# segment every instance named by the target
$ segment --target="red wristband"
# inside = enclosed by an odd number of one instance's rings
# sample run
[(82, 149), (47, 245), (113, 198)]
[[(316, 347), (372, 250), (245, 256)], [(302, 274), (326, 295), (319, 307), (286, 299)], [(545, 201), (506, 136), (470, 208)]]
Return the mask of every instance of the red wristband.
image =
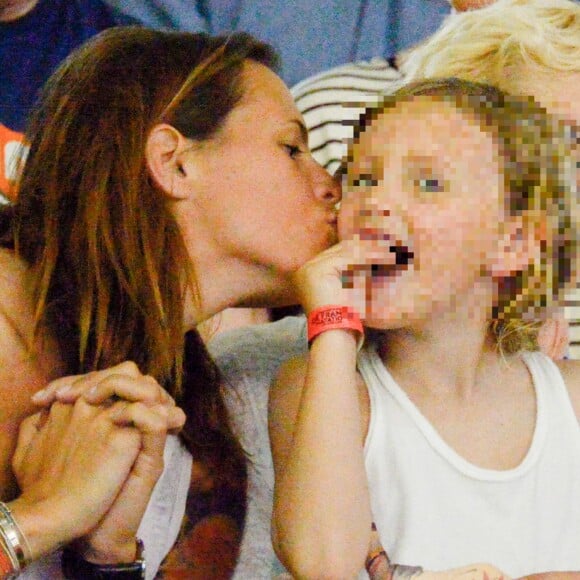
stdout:
[(14, 574), (18, 571), (11, 559), (7, 548), (1, 540), (0, 542), (0, 578), (8, 578), (12, 574)]
[(363, 326), (358, 313), (350, 307), (337, 305), (329, 305), (313, 310), (308, 316), (308, 341), (309, 345), (316, 336), (328, 330), (341, 329), (349, 329), (357, 331), (360, 335), (358, 349), (361, 348), (364, 336)]

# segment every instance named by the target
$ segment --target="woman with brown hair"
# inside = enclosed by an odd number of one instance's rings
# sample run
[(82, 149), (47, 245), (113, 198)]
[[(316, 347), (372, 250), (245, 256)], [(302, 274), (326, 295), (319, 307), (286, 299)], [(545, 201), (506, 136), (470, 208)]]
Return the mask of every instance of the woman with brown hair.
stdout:
[[(88, 578), (95, 573), (117, 574), (110, 566), (127, 562), (124, 572), (135, 569), (137, 528), (161, 469), (167, 433), (180, 428), (186, 414), (180, 442), (169, 436), (165, 451), (166, 473), (188, 454), (213, 465), (243, 465), (243, 454), (230, 429), (221, 397), (219, 376), (194, 327), (227, 306), (279, 305), (294, 301), (288, 275), (335, 241), (338, 186), (309, 154), (305, 127), (286, 87), (273, 71), (276, 58), (270, 48), (243, 34), (223, 38), (131, 28), (107, 30), (68, 58), (46, 85), (28, 130), (29, 151), (18, 187), (18, 201), (1, 212), (1, 373), (3, 438), (0, 450), (0, 480), (6, 518), (0, 518), (0, 546), (6, 575), (80, 537), (64, 560), (69, 576)], [(59, 404), (24, 421), (11, 470), (10, 459), (16, 447), (18, 424), (52, 397), (57, 386), (62, 400), (84, 394), (74, 405)], [(50, 381), (66, 375), (77, 375), (57, 381), (50, 390), (40, 390)], [(165, 553), (154, 554), (148, 578)], [(147, 559), (158, 547), (146, 544)]]

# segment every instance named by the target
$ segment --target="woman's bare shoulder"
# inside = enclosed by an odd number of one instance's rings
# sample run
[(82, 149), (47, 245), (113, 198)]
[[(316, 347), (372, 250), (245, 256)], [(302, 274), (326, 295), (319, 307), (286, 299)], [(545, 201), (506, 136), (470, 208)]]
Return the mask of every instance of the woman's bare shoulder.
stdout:
[(14, 252), (8, 249), (0, 247), (0, 309), (5, 310), (12, 306), (18, 306), (22, 308), (24, 301), (28, 300), (29, 292), (27, 289), (28, 268), (24, 262), (16, 256)]
[(24, 386), (30, 385), (30, 389), (37, 388), (47, 380), (59, 375), (61, 371), (55, 343), (47, 335), (35, 336), (33, 306), (30, 285), (29, 271), (25, 264), (9, 250), (0, 248), (0, 389), (11, 384), (14, 389), (16, 384)]
[(24, 343), (20, 346), (28, 345), (32, 336), (32, 307), (29, 288), (27, 284), (28, 270), (23, 262), (15, 256), (14, 252), (0, 247), (0, 344), (6, 347), (6, 341)]
[(580, 421), (580, 360), (561, 360), (556, 363), (560, 370), (569, 393), (572, 404), (579, 421)]

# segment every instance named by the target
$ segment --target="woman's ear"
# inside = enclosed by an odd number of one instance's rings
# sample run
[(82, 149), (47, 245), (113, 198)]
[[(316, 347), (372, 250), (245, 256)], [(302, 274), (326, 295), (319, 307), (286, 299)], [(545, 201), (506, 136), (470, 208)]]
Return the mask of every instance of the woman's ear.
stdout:
[(539, 220), (535, 222), (526, 222), (523, 218), (509, 218), (502, 226), (502, 232), (496, 252), (491, 261), (491, 272), (494, 277), (505, 277), (512, 276), (527, 269), (529, 265), (539, 259), (542, 254), (542, 248), (546, 243), (546, 227), (545, 220)]
[(159, 187), (170, 197), (176, 200), (184, 199), (191, 194), (190, 166), (186, 161), (187, 152), (191, 150), (191, 143), (176, 129), (172, 126), (167, 124), (159, 124), (154, 127), (147, 140), (145, 153), (148, 169), (152, 177)]

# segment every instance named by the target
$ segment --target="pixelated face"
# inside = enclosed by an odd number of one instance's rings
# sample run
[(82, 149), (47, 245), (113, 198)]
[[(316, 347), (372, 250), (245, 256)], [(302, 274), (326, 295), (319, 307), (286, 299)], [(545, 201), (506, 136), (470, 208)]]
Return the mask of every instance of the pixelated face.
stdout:
[(580, 134), (578, 130), (580, 123), (580, 72), (564, 73), (555, 74), (535, 72), (519, 80), (517, 87), (518, 92), (525, 95), (531, 95), (546, 108), (549, 113), (558, 117), (566, 122), (574, 125), (578, 141), (577, 156), (578, 160), (577, 165), (578, 169), (577, 174), (578, 183), (580, 187)]
[(224, 255), (265, 268), (272, 272), (291, 272), (336, 241), (336, 214), (334, 207), (340, 196), (340, 187), (312, 157), (308, 148), (306, 129), (289, 91), (281, 79), (265, 66), (250, 61), (243, 66), (243, 96), (240, 102), (229, 114), (223, 127), (199, 156), (200, 170), (196, 181), (198, 218), (194, 226), (198, 230), (202, 228)]
[(447, 103), (424, 97), (416, 98), (376, 117), (351, 147), (339, 220), (339, 238), (357, 241), (353, 267), (355, 283), (353, 300), (359, 308), (363, 299), (366, 325), (380, 328), (391, 328), (425, 320), (434, 316), (453, 314), (459, 308), (473, 307), (473, 315), (487, 317), (493, 300), (494, 281), (486, 274), (497, 261), (501, 245), (501, 224), (504, 219), (502, 184), (496, 146), (490, 133), (482, 131), (478, 122)]

